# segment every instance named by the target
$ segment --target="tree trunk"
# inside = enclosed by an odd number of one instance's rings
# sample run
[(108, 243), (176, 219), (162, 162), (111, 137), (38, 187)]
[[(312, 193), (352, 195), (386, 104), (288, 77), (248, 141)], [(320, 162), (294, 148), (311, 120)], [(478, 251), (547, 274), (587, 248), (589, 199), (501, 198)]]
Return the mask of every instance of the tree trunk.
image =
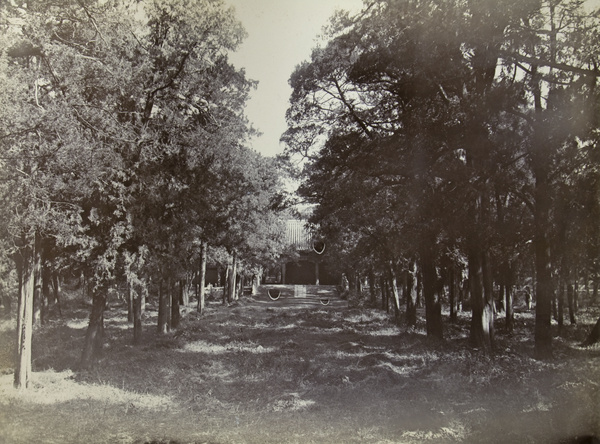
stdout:
[(386, 282), (384, 277), (383, 274), (380, 278), (381, 299), (381, 309), (387, 311), (386, 306)]
[(100, 356), (102, 348), (104, 336), (104, 312), (106, 304), (106, 287), (102, 286), (93, 290), (92, 310), (90, 316), (88, 328), (86, 334), (85, 342), (82, 354), (80, 368), (87, 369), (91, 368)]
[(531, 149), (531, 157), (532, 170), (535, 182), (534, 187), (534, 248), (536, 279), (535, 297), (536, 301), (534, 344), (534, 354), (537, 359), (552, 359), (552, 331), (551, 327), (553, 290), (552, 285), (549, 233), (551, 198), (552, 190), (549, 171), (551, 157), (551, 141), (546, 138), (546, 132), (543, 126), (543, 117), (542, 96), (537, 73), (538, 66), (532, 65), (532, 72), (533, 95), (537, 123), (533, 127), (534, 132)]
[(166, 289), (165, 288), (164, 282), (161, 278), (159, 285), (159, 299), (158, 322), (158, 332), (162, 334), (168, 333), (170, 330), (170, 297), (169, 282), (167, 282)]
[(229, 274), (228, 293), (228, 302), (232, 303), (231, 302), (236, 299), (236, 285), (237, 263), (237, 254), (234, 252), (232, 256), (232, 261), (231, 270)]
[(417, 287), (416, 283), (417, 279), (417, 266), (416, 261), (412, 261), (410, 265), (410, 269), (406, 272), (406, 298), (407, 308), (406, 306), (407, 324), (410, 326), (416, 326), (417, 320)]
[(535, 344), (535, 358), (540, 359), (550, 359), (552, 355), (552, 332), (551, 328), (552, 308), (552, 301), (553, 297), (551, 272), (550, 249), (547, 232), (547, 224), (549, 219), (549, 199), (548, 192), (549, 182), (546, 174), (537, 171), (535, 189), (535, 227), (534, 244), (536, 279), (536, 285), (535, 332), (534, 336)]
[(34, 280), (32, 250), (28, 247), (24, 247), (20, 251), (15, 257), (17, 267), (19, 286), (18, 317), (17, 320), (17, 358), (14, 376), (14, 386), (19, 389), (26, 388), (29, 386), (32, 368), (31, 357), (33, 326), (33, 310)]
[(180, 321), (180, 305), (183, 294), (185, 284), (183, 280), (179, 280), (178, 284), (176, 289), (171, 291), (171, 329), (177, 329), (179, 325)]
[(565, 288), (565, 282), (560, 282), (558, 290), (556, 294), (557, 304), (557, 316), (556, 318), (558, 326), (558, 333), (561, 334), (563, 329), (564, 321), (564, 310)]
[(600, 318), (599, 318), (596, 323), (594, 327), (593, 327), (585, 341), (580, 344), (582, 346), (586, 346), (594, 344), (600, 341)]
[(375, 307), (376, 306), (377, 298), (375, 282), (375, 275), (372, 267), (371, 269), (370, 267), (368, 279), (369, 281), (370, 299), (370, 303), (371, 307)]
[(45, 303), (43, 299), (42, 284), (42, 280), (41, 239), (37, 233), (35, 236), (35, 246), (33, 254), (33, 273), (34, 285), (33, 308), (33, 325), (37, 327), (41, 325), (43, 318), (43, 312)]
[(200, 267), (198, 279), (198, 288), (199, 286), (198, 296), (197, 309), (198, 313), (203, 313), (205, 306), (205, 288), (206, 276), (207, 254), (207, 246), (206, 242), (202, 242), (201, 247), (201, 254)]
[(223, 281), (223, 290), (222, 301), (223, 305), (227, 304), (229, 301), (228, 302), (229, 292), (229, 287), (231, 270), (231, 266), (229, 263), (225, 269), (225, 275)]
[(58, 305), (59, 314), (62, 318), (61, 302), (60, 304), (61, 295), (60, 280), (59, 274), (56, 270), (52, 272), (52, 277), (53, 295), (54, 303)]
[(508, 332), (512, 332), (514, 328), (514, 307), (512, 285), (512, 269), (511, 265), (507, 263), (504, 267), (503, 274), (505, 297), (505, 327)]
[(397, 277), (393, 261), (391, 261), (388, 267), (388, 271), (390, 276), (390, 282), (391, 288), (394, 304), (394, 310), (396, 322), (399, 322), (400, 316), (400, 299), (398, 290), (398, 286)]
[(42, 286), (41, 290), (42, 296), (42, 302), (43, 300), (41, 315), (42, 323), (46, 323), (49, 318), (49, 306), (53, 298), (50, 293), (51, 275), (51, 270), (46, 266), (42, 266), (41, 272)]
[(142, 300), (144, 296), (143, 293), (143, 286), (139, 286), (134, 292), (133, 303), (133, 344), (137, 345), (141, 343), (142, 331)]
[(131, 323), (132, 322), (134, 321), (134, 314), (133, 301), (134, 297), (133, 292), (131, 288), (131, 285), (128, 281), (127, 286), (127, 321)]
[(450, 322), (456, 323), (457, 319), (456, 302), (456, 278), (455, 273), (456, 275), (454, 264), (449, 268), (449, 294), (450, 316)]
[[(421, 252), (421, 267), (423, 286), (423, 294), (425, 301), (427, 336), (439, 339), (443, 339), (443, 326), (441, 312), (441, 304), (436, 294), (436, 289), (437, 275), (435, 267), (433, 253), (430, 246), (424, 246)], [(431, 241), (428, 245), (434, 245)]]
[(569, 282), (567, 288), (567, 296), (568, 308), (569, 312), (570, 324), (576, 324), (575, 307), (575, 293), (573, 284)]
[(470, 339), (473, 346), (480, 348), (488, 352), (492, 350), (494, 333), (493, 326), (493, 297), (489, 294), (490, 290), (486, 288), (487, 271), (485, 269), (487, 262), (483, 259), (483, 255), (477, 246), (472, 245), (469, 257), (469, 276), (471, 295), (472, 316), (471, 320)]

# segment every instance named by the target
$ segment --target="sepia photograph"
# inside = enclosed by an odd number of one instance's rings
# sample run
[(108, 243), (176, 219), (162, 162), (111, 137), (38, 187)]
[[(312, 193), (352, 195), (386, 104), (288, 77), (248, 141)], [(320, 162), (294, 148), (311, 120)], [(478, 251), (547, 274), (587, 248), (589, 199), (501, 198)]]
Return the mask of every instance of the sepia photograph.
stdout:
[(0, 444), (600, 444), (600, 0), (0, 0)]

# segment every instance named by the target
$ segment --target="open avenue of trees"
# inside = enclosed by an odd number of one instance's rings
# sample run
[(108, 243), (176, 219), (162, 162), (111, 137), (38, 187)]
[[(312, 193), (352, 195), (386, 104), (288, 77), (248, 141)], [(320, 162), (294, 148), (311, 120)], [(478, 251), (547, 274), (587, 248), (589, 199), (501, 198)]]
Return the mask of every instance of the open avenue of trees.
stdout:
[[(80, 367), (91, 367), (103, 341), (103, 314), (111, 286), (127, 287), (135, 341), (139, 340), (143, 299), (151, 288), (159, 301), (158, 329), (165, 332), (179, 323), (179, 300), (188, 292), (193, 278), (203, 283), (207, 258), (230, 265), (228, 298), (237, 298), (236, 275), (258, 272), (261, 263), (275, 258), (280, 248), (281, 222), (278, 214), (285, 199), (276, 161), (263, 157), (246, 146), (254, 131), (242, 111), (254, 83), (228, 61), (228, 53), (236, 48), (246, 33), (229, 8), (220, 0), (129, 1), (75, 0), (11, 1), (0, 5), (0, 151), (1, 246), (16, 265), (18, 285), (18, 359), (15, 372), (15, 386), (27, 386), (31, 369), (32, 324), (43, 322), (50, 304), (58, 298), (58, 275), (80, 276), (89, 290), (93, 304)], [(11, 268), (9, 261), (3, 259), (3, 272)], [(203, 297), (198, 300), (198, 311), (204, 308)]]
[(293, 90), (287, 115), (289, 130), (283, 135), (289, 157), (304, 159), (304, 180), (299, 193), (316, 208), (311, 221), (337, 254), (352, 287), (376, 284), (400, 312), (400, 302), (406, 300), (406, 322), (415, 325), (417, 304), (423, 297), (428, 336), (443, 338), (442, 303), (449, 303), (451, 320), (466, 293), (472, 310), (471, 339), (474, 346), (488, 351), (493, 347), (496, 304), (504, 307), (507, 329), (512, 329), (515, 288), (528, 286), (535, 302), (535, 356), (541, 359), (552, 357), (552, 319), (554, 307), (560, 329), (568, 306), (571, 324), (576, 322), (576, 295), (580, 285), (592, 285), (595, 297), (600, 276), (600, 169), (600, 87), (600, 15), (580, 0), (368, 0), (358, 15), (339, 14), (331, 20), (323, 45), (313, 50), (310, 60), (298, 65), (290, 79)]
[[(378, 298), (393, 306), (397, 320), (416, 327), (423, 306), (428, 337), (444, 338), (443, 307), (455, 321), (460, 306), (471, 311), (470, 339), (474, 347), (488, 353), (494, 349), (494, 323), (502, 312), (506, 331), (513, 331), (515, 298), (529, 293), (535, 305), (535, 357), (552, 358), (553, 316), (560, 328), (577, 322), (577, 295), (583, 286), (597, 296), (600, 274), (600, 16), (583, 0), (365, 0), (360, 14), (337, 13), (331, 20), (323, 44), (292, 72), (285, 155), (278, 159), (264, 157), (248, 147), (255, 131), (243, 111), (255, 83), (227, 59), (246, 35), (225, 0), (11, 0), (0, 3), (0, 264), (0, 292), (18, 295), (15, 387), (27, 387), (32, 369), (31, 349), (36, 330), (59, 304), (61, 281), (79, 281), (92, 304), (79, 368), (93, 368), (104, 344), (104, 311), (115, 288), (127, 302), (134, 344), (140, 344), (145, 300), (156, 302), (158, 335), (179, 327), (181, 303), (189, 304), (191, 291), (197, 286), (197, 310), (202, 314), (207, 263), (223, 265), (223, 304), (237, 299), (245, 283), (260, 281), (261, 272), (284, 254), (284, 212), (290, 204), (283, 181), (296, 161), (303, 166), (299, 196), (314, 208), (309, 222), (340, 273), (344, 273), (351, 297)], [(600, 319), (586, 342), (600, 341)]]

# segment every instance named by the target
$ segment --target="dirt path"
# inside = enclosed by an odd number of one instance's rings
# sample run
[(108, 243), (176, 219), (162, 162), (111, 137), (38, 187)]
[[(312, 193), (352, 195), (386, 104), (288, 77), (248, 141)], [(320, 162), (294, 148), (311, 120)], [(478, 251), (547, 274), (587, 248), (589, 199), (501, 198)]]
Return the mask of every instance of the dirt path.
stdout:
[[(86, 310), (71, 310), (62, 321), (56, 321), (37, 332), (34, 354), (35, 380), (31, 391), (19, 394), (12, 389), (9, 364), (1, 362), (4, 375), (0, 379), (0, 443), (255, 443), (445, 443), (449, 442), (496, 443), (558, 443), (567, 437), (600, 432), (600, 349), (577, 349), (574, 338), (556, 340), (557, 360), (546, 364), (531, 359), (531, 314), (517, 314), (518, 330), (511, 336), (498, 335), (499, 354), (487, 357), (467, 346), (468, 319), (465, 313), (456, 326), (447, 325), (445, 342), (429, 342), (422, 324), (410, 331), (396, 325), (381, 310), (353, 309), (332, 293), (317, 293), (307, 287), (305, 297), (294, 297), (294, 288), (286, 288), (275, 302), (263, 293), (228, 308), (211, 302), (204, 317), (188, 309), (179, 330), (162, 337), (155, 332), (156, 314), (152, 305), (147, 308), (143, 346), (131, 347), (131, 331), (122, 308), (112, 309), (106, 315), (107, 344), (103, 359), (95, 370), (85, 373), (74, 372), (85, 330)], [(4, 344), (13, 333), (5, 327), (0, 337)], [(329, 305), (321, 306), (320, 297), (329, 297)]]

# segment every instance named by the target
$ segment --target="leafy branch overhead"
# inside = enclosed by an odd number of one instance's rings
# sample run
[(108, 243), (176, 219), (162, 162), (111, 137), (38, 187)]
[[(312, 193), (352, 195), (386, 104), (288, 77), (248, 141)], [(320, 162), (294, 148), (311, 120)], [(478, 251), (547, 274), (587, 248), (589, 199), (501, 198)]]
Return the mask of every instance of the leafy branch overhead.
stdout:
[[(0, 141), (1, 157), (0, 198), (4, 204), (1, 213), (8, 229), (3, 240), (30, 261), (41, 254), (44, 263), (59, 262), (72, 273), (78, 270), (94, 281), (94, 300), (105, 298), (106, 286), (124, 277), (136, 285), (153, 270), (162, 270), (164, 279), (177, 280), (198, 267), (196, 259), (202, 243), (225, 247), (255, 261), (262, 228), (280, 223), (270, 204), (283, 193), (276, 165), (246, 146), (254, 132), (243, 112), (249, 93), (257, 84), (229, 62), (228, 53), (236, 49), (246, 33), (224, 1), (71, 1), (9, 2), (0, 6), (2, 17), (0, 72), (3, 87), (0, 91)], [(53, 240), (51, 250), (34, 247), (37, 238)], [(264, 254), (277, 255), (276, 240)], [(89, 331), (102, 316), (92, 313)]]

